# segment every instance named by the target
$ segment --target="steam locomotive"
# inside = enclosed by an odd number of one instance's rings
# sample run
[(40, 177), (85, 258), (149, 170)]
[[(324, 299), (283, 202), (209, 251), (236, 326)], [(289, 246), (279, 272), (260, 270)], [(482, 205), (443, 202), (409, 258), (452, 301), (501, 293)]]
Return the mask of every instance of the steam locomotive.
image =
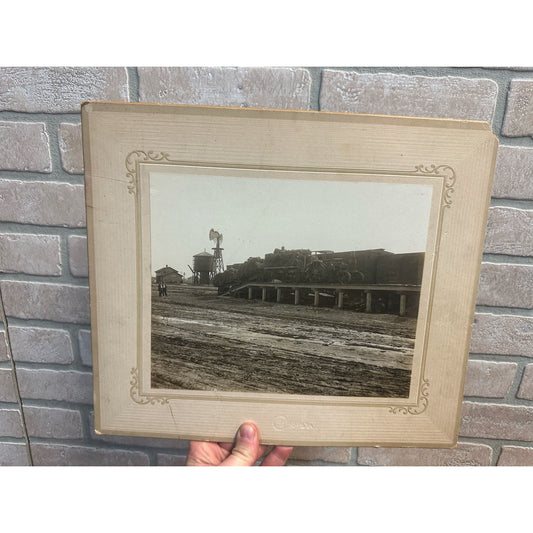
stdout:
[(380, 249), (340, 252), (326, 250), (314, 251), (306, 249), (286, 250), (282, 247), (262, 257), (253, 257), (242, 263), (231, 265), (224, 271), (213, 278), (214, 285), (218, 287), (219, 294), (225, 294), (232, 289), (253, 282), (274, 282), (302, 284), (330, 284), (355, 285), (360, 284), (405, 285), (421, 285), (424, 252), (396, 254)]

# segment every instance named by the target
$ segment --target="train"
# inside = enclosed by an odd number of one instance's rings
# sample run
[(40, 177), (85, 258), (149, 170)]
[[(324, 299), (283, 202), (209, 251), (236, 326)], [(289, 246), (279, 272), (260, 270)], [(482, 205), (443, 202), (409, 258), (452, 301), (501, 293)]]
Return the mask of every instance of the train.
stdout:
[(379, 249), (339, 252), (327, 250), (292, 249), (288, 250), (282, 247), (262, 257), (252, 257), (242, 263), (229, 265), (225, 271), (214, 276), (213, 284), (218, 287), (218, 294), (226, 294), (236, 288), (253, 282), (306, 284), (365, 285), (400, 285), (421, 286), (425, 252), (403, 253), (398, 254)]

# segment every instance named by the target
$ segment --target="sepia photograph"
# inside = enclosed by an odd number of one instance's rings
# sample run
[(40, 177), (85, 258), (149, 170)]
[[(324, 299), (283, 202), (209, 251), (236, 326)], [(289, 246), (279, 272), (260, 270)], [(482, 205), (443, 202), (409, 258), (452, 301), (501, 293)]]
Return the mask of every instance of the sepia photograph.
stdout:
[(419, 306), (433, 190), (433, 185), (414, 180), (315, 174), (302, 177), (274, 170), (252, 175), (205, 172), (168, 171), (150, 172), (151, 300), (151, 388), (160, 389), (249, 392), (353, 397), (402, 398), (409, 397)]

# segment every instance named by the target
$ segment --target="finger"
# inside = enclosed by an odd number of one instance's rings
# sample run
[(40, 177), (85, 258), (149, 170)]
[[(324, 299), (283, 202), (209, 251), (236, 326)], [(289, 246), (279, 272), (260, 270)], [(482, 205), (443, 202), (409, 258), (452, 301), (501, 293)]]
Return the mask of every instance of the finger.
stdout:
[(283, 466), (289, 457), (292, 452), (293, 447), (275, 446), (265, 457), (260, 466)]
[(252, 466), (260, 456), (261, 451), (259, 441), (258, 431), (254, 424), (248, 423), (243, 423), (240, 427), (237, 433), (235, 444), (229, 457), (221, 463), (221, 466)]
[(230, 452), (221, 448), (217, 443), (212, 442), (190, 441), (189, 452), (186, 461), (186, 466), (211, 466), (220, 464), (225, 459), (226, 459)]
[[(219, 447), (228, 452), (228, 456), (230, 454), (234, 446), (235, 446), (235, 442), (220, 442), (218, 443)], [(258, 458), (262, 456), (268, 448), (268, 446), (264, 445), (260, 445), (258, 449)]]
[[(218, 443), (219, 447), (228, 452), (228, 456), (230, 454), (235, 445), (235, 442), (229, 443), (225, 442), (227, 443)], [(265, 453), (268, 448), (269, 447), (265, 445), (261, 445), (258, 447), (257, 458), (259, 458)]]
[(223, 449), (227, 451), (228, 453), (231, 452), (232, 448), (234, 447), (234, 443), (232, 442), (219, 442), (218, 445)]

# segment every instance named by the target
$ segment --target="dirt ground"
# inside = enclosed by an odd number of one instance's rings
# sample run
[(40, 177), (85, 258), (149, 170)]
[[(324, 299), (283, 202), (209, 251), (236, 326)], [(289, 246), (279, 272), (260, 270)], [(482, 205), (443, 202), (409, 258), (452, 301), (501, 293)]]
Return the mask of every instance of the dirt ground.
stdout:
[(415, 333), (416, 319), (386, 314), (368, 314), (328, 307), (282, 304), (217, 295), (216, 288), (183, 285), (169, 286), (168, 297), (159, 297), (156, 290), (152, 294), (152, 387), (197, 390), (244, 391), (370, 397), (408, 397)]

